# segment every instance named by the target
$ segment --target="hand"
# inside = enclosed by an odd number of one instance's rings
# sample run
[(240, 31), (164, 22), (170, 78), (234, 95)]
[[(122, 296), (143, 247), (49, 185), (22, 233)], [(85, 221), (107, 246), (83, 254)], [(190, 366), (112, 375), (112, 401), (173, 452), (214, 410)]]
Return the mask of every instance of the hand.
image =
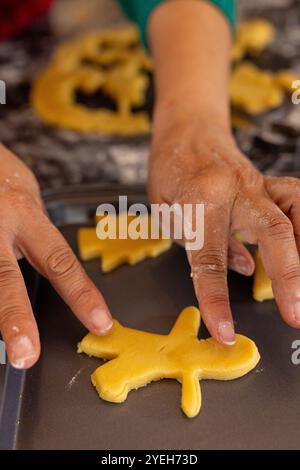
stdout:
[(40, 344), (37, 326), (27, 294), (25, 285), (16, 259), (24, 255), (31, 264), (44, 276), (48, 278), (58, 292), (76, 315), (89, 330), (99, 335), (105, 334), (112, 327), (112, 322), (110, 314), (103, 298), (83, 269), (65, 240), (58, 230), (53, 226), (46, 215), (40, 195), (38, 185), (31, 171), (15, 156), (0, 144), (0, 221), (0, 330), (7, 347), (8, 358), (13, 366), (17, 368), (28, 368), (36, 362), (40, 353)]
[(234, 343), (234, 329), (228, 296), (227, 277), (227, 267), (232, 268), (245, 275), (252, 275), (254, 268), (254, 263), (248, 251), (241, 243), (231, 237), (238, 231), (247, 242), (258, 244), (267, 273), (272, 280), (273, 291), (283, 319), (292, 327), (300, 328), (300, 271), (298, 251), (300, 247), (300, 182), (293, 178), (276, 178), (264, 177), (237, 148), (229, 130), (217, 124), (209, 125), (204, 119), (180, 112), (180, 118), (162, 119), (157, 111), (156, 116), (149, 169), (148, 189), (151, 201), (157, 203), (204, 203), (204, 247), (197, 251), (189, 251), (188, 255), (195, 289), (205, 323), (212, 336), (221, 343), (230, 344)]

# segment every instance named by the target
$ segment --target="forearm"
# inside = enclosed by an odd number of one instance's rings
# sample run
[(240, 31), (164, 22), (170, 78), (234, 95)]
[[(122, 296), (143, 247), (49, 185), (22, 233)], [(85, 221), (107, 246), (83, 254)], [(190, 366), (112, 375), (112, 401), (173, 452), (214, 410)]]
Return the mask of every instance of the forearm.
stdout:
[(172, 118), (182, 120), (190, 119), (191, 114), (199, 117), (199, 122), (203, 119), (213, 121), (215, 125), (223, 127), (226, 132), (230, 132), (228, 89), (228, 80), (230, 60), (231, 30), (228, 22), (219, 10), (209, 3), (195, 0), (173, 0), (164, 3), (155, 9), (150, 18), (148, 28), (148, 36), (154, 60), (156, 93), (156, 101), (154, 117), (154, 133), (160, 132)]

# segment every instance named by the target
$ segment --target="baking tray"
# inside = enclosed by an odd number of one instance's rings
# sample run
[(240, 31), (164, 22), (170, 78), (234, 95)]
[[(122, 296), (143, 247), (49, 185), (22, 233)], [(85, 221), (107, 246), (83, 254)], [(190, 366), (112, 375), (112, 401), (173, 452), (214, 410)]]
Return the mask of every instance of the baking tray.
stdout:
[[(245, 377), (229, 382), (203, 381), (201, 385), (203, 402), (200, 414), (194, 419), (185, 418), (180, 408), (180, 384), (173, 380), (164, 380), (130, 393), (124, 404), (113, 404), (100, 400), (90, 382), (90, 375), (102, 360), (76, 354), (76, 345), (86, 331), (44, 278), (37, 279), (25, 263), (25, 276), (31, 288), (31, 297), (37, 316), (42, 342), (42, 353), (39, 362), (27, 372), (17, 371), (7, 365), (0, 423), (0, 445), (2, 449), (267, 449), (296, 449), (300, 447), (300, 366), (291, 364), (292, 341), (300, 338), (300, 333), (284, 324), (273, 301), (257, 303), (251, 297), (252, 280), (233, 273), (229, 275), (230, 296), (237, 331), (252, 338), (258, 345), (262, 358), (256, 368)], [(154, 259), (144, 261), (133, 267), (123, 266), (108, 274), (101, 274), (98, 260), (82, 263), (88, 273), (103, 293), (113, 313), (124, 325), (152, 332), (167, 334), (181, 309), (196, 302), (184, 250), (176, 245), (171, 250)], [(92, 215), (100, 202), (116, 203), (118, 194), (127, 194), (129, 202), (145, 202), (145, 193), (138, 188), (107, 189), (99, 187), (85, 188), (71, 188), (66, 191), (45, 194), (45, 200), (52, 218), (77, 253), (76, 234), (78, 226), (92, 224)], [(201, 326), (201, 337), (207, 336), (207, 331)]]

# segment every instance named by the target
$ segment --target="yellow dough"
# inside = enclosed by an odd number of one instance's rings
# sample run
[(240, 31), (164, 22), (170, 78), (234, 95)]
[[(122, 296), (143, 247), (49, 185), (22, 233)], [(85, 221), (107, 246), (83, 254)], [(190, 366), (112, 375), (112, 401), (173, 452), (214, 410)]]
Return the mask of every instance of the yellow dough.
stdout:
[[(285, 97), (285, 93), (291, 94), (294, 90), (292, 86), (293, 82), (300, 78), (292, 72), (288, 70), (282, 70), (276, 73), (265, 71), (260, 69), (250, 62), (243, 62), (234, 68), (230, 78), (230, 95), (232, 104), (237, 107), (253, 115), (260, 113), (277, 106), (281, 105)], [(244, 122), (238, 122), (238, 127), (243, 127)]]
[(101, 338), (90, 333), (78, 344), (78, 352), (83, 352), (88, 355), (110, 360), (103, 365), (96, 369), (91, 378), (93, 384), (102, 399), (112, 402), (120, 403), (125, 401), (129, 391), (146, 385), (151, 382), (165, 378), (178, 380), (182, 385), (182, 399), (181, 404), (183, 412), (189, 417), (194, 417), (199, 413), (201, 406), (201, 395), (199, 381), (203, 379), (229, 380), (241, 377), (255, 367), (261, 357), (254, 342), (245, 336), (236, 335), (236, 343), (232, 346), (221, 345), (211, 338), (200, 341), (197, 337), (200, 321), (200, 311), (194, 307), (187, 307), (180, 314), (174, 326), (168, 335), (159, 335), (124, 327), (115, 319), (111, 332)]
[(276, 82), (274, 74), (259, 69), (253, 64), (249, 62), (243, 62), (234, 69), (230, 78), (230, 95), (232, 104), (253, 115), (266, 111), (271, 108), (277, 107), (282, 104), (284, 97), (284, 93), (280, 84)]
[[(116, 239), (98, 239), (95, 227), (89, 228), (80, 228), (78, 232), (78, 243), (79, 253), (82, 260), (89, 260), (97, 257), (101, 257), (101, 267), (103, 272), (109, 272), (121, 264), (126, 263), (134, 265), (148, 257), (156, 257), (171, 247), (172, 241), (166, 238), (150, 239), (152, 238), (144, 239), (140, 238), (135, 240), (130, 238), (124, 239), (118, 238), (118, 231)], [(142, 218), (146, 217), (148, 221), (148, 235), (150, 238), (151, 220), (150, 216), (141, 216), (141, 224), (143, 223)], [(134, 218), (130, 215), (127, 219), (129, 224)], [(116, 217), (118, 225), (119, 219), (122, 215)]]
[[(144, 105), (146, 93), (149, 82), (148, 73), (152, 68), (151, 60), (140, 44), (138, 31), (134, 26), (125, 28), (94, 32), (62, 44), (58, 47), (50, 64), (39, 75), (32, 86), (31, 99), (32, 105), (41, 118), (47, 123), (76, 131), (129, 135), (150, 132), (150, 121), (148, 115), (143, 112), (132, 112), (132, 107)], [(81, 91), (90, 94), (101, 90), (114, 100), (117, 110), (113, 111), (105, 108), (92, 109), (75, 102), (75, 91)]]
[(237, 129), (241, 129), (246, 128), (250, 126), (250, 124), (249, 120), (237, 113), (236, 110), (231, 112), (231, 124), (233, 128)]
[(237, 28), (236, 37), (232, 50), (232, 58), (234, 61), (239, 60), (244, 57), (247, 52), (255, 55), (262, 51), (273, 39), (275, 35), (275, 29), (273, 25), (263, 18), (259, 18), (246, 21), (239, 24)]
[(296, 80), (300, 80), (300, 75), (296, 75), (294, 72), (287, 70), (282, 70), (276, 74), (276, 80), (279, 85), (288, 93), (293, 93), (295, 90), (292, 85)]
[(255, 270), (253, 290), (253, 298), (258, 301), (262, 301), (271, 299), (275, 298), (272, 290), (272, 284), (270, 279), (267, 275), (263, 265), (262, 260), (259, 254), (259, 252), (257, 249), (255, 256), (255, 263), (256, 265)]

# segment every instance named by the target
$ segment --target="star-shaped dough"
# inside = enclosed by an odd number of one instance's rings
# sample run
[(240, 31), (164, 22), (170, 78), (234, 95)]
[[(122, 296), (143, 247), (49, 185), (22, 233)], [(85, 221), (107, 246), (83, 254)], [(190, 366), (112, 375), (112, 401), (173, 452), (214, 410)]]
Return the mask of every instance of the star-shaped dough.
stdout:
[(197, 338), (200, 321), (200, 311), (194, 307), (187, 307), (180, 314), (174, 326), (168, 335), (159, 335), (124, 327), (115, 319), (111, 331), (105, 336), (100, 337), (90, 333), (78, 344), (78, 352), (84, 352), (88, 355), (110, 360), (96, 369), (91, 378), (93, 383), (102, 399), (112, 402), (120, 403), (125, 401), (129, 391), (146, 385), (151, 382), (165, 378), (178, 380), (182, 385), (182, 399), (181, 404), (183, 412), (189, 417), (194, 417), (199, 413), (201, 405), (201, 396), (199, 380), (204, 379), (229, 380), (241, 377), (255, 367), (261, 357), (254, 342), (245, 336), (236, 335), (236, 343), (232, 346), (221, 345), (212, 338), (201, 340)]
[[(156, 257), (171, 247), (172, 241), (166, 238), (150, 239), (151, 221), (151, 217), (147, 215), (139, 217), (143, 224), (142, 218), (146, 217), (148, 221), (148, 234), (149, 238), (145, 239), (140, 238), (136, 239), (126, 238), (128, 239), (120, 239), (117, 232), (117, 239), (98, 239), (95, 228), (80, 228), (78, 232), (78, 243), (79, 253), (82, 260), (89, 260), (97, 257), (101, 257), (101, 267), (103, 272), (108, 272), (122, 264), (126, 263), (134, 265), (148, 257)], [(117, 227), (119, 226), (119, 220), (123, 215), (116, 215)], [(134, 218), (133, 216), (127, 216), (128, 225)]]
[(263, 265), (263, 263), (258, 250), (257, 250), (255, 254), (255, 269), (253, 289), (253, 298), (258, 301), (262, 301), (272, 299), (274, 298), (271, 279), (268, 276)]

